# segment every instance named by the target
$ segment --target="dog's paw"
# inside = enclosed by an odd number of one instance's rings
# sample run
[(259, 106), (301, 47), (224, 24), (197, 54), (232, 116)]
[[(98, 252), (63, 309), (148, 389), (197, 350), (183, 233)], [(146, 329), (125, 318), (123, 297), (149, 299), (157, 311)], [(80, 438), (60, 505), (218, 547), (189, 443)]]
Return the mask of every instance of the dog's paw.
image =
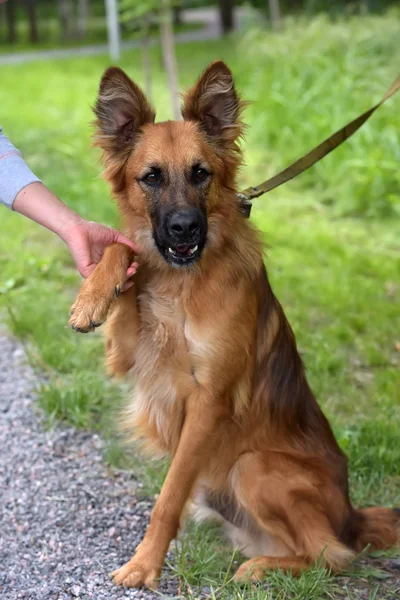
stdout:
[(140, 587), (144, 586), (153, 590), (157, 589), (158, 585), (158, 581), (161, 572), (161, 568), (151, 566), (145, 564), (141, 561), (139, 561), (134, 557), (119, 569), (110, 574), (115, 584), (130, 588), (133, 587)]
[(242, 564), (235, 573), (234, 578), (234, 582), (245, 585), (251, 582), (254, 583), (258, 583), (264, 579), (266, 575), (265, 568), (264, 568), (258, 564), (257, 559), (250, 559)]
[(78, 296), (75, 302), (71, 308), (70, 314), (69, 325), (76, 331), (80, 333), (88, 333), (103, 324), (106, 319), (111, 303), (115, 297), (119, 296), (121, 292), (121, 286), (117, 285), (113, 293), (106, 295), (101, 295), (89, 293), (82, 291)]

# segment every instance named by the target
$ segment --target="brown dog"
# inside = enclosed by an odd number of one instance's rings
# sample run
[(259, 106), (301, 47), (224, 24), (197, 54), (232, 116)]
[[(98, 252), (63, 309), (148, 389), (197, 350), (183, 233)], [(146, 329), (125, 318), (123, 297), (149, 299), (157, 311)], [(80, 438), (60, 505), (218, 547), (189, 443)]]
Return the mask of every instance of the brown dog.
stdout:
[(74, 305), (70, 323), (77, 330), (88, 331), (107, 319), (107, 365), (114, 375), (133, 371), (136, 387), (125, 422), (136, 430), (153, 452), (172, 455), (172, 463), (154, 510), (146, 536), (131, 560), (113, 574), (116, 584), (155, 587), (170, 543), (177, 532), (187, 502), (193, 499), (201, 513), (215, 516), (223, 522), (234, 545), (250, 558), (236, 573), (236, 580), (262, 577), (266, 570), (278, 568), (299, 572), (321, 557), (332, 570), (340, 570), (368, 544), (373, 549), (389, 547), (399, 541), (399, 518), (395, 510), (379, 508), (355, 510), (349, 500), (346, 458), (337, 444), (328, 423), (309, 388), (291, 327), (270, 287), (262, 257), (262, 245), (257, 230), (238, 210), (235, 179), (241, 156), (237, 143), (243, 129), (240, 117), (243, 106), (235, 90), (231, 73), (223, 62), (213, 63), (184, 98), (183, 121), (154, 123), (155, 113), (140, 90), (119, 68), (108, 68), (102, 80), (95, 110), (97, 118), (97, 143), (103, 150), (106, 177), (117, 200), (128, 236), (141, 247), (140, 266), (132, 289), (116, 298), (133, 257), (131, 249), (118, 243), (109, 247), (92, 275), (85, 282)]

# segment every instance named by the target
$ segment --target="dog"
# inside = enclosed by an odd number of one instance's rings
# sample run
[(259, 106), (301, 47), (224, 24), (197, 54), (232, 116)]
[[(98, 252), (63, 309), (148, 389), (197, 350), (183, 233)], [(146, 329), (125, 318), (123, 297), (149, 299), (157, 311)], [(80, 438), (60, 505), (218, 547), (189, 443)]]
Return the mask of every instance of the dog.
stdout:
[(213, 62), (184, 97), (181, 121), (155, 122), (155, 112), (140, 89), (120, 68), (110, 67), (102, 78), (95, 107), (96, 123), (95, 143), (102, 149), (105, 173), (122, 216), (126, 235), (140, 246), (139, 267), (132, 288), (120, 295), (134, 251), (121, 244), (109, 245), (95, 270), (84, 283), (71, 310), (70, 326), (86, 333), (106, 320), (106, 363), (111, 374), (121, 376), (131, 371), (135, 380), (133, 395), (124, 416), (125, 428), (136, 432), (147, 450), (156, 455), (171, 455), (172, 462), (151, 516), (149, 527), (133, 558), (113, 574), (114, 582), (129, 587), (155, 588), (170, 544), (191, 502), (199, 515), (214, 518), (223, 523), (230, 541), (249, 559), (236, 572), (235, 581), (260, 580), (269, 569), (280, 569), (297, 574), (319, 560), (335, 572), (341, 570), (366, 546), (373, 550), (394, 546), (400, 538), (400, 511), (380, 508), (354, 509), (349, 498), (347, 461), (309, 387), (292, 329), (270, 286), (263, 260), (263, 246), (259, 232), (238, 210), (236, 178), (242, 157), (238, 143), (244, 129), (241, 117), (244, 106), (234, 86), (232, 74), (224, 62)]

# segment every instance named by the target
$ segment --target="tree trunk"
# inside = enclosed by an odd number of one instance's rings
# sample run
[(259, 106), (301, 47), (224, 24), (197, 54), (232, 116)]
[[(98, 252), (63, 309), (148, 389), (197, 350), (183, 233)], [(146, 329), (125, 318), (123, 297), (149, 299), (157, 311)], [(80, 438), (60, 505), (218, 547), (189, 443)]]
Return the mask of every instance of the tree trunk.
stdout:
[(59, 12), (61, 31), (61, 38), (63, 41), (71, 39), (72, 35), (72, 25), (73, 9), (72, 5), (71, 0), (58, 0)]
[(173, 24), (176, 25), (181, 25), (182, 23), (182, 6), (178, 6), (173, 8)]
[(282, 24), (280, 7), (279, 0), (268, 0), (269, 4), (269, 9), (271, 21), (272, 29), (276, 31), (281, 31), (282, 29)]
[(37, 25), (36, 12), (36, 0), (25, 0), (25, 6), (27, 13), (29, 25), (29, 37), (31, 44), (35, 44), (39, 42), (39, 37)]
[(146, 17), (143, 29), (143, 34), (141, 42), (142, 58), (143, 71), (145, 83), (145, 92), (148, 99), (151, 104), (152, 100), (152, 76), (151, 72), (150, 49), (149, 28), (150, 24), (148, 19)]
[(7, 1), (5, 7), (6, 11), (7, 29), (8, 29), (7, 42), (11, 44), (16, 43), (17, 39), (16, 18), (16, 12), (15, 1)]
[(233, 0), (219, 0), (219, 7), (221, 28), (224, 35), (228, 33), (234, 29), (234, 17), (233, 4)]
[(109, 53), (112, 60), (119, 60), (121, 52), (121, 36), (119, 20), (118, 8), (118, 4), (117, 0), (106, 0), (106, 12), (107, 30)]
[(78, 0), (77, 15), (77, 23), (78, 35), (81, 40), (86, 36), (87, 26), (88, 14), (89, 2), (88, 0)]
[(177, 121), (180, 117), (180, 110), (178, 98), (177, 70), (172, 23), (172, 12), (168, 0), (163, 0), (160, 21), (162, 47), (164, 63), (167, 71), (172, 104), (173, 116)]

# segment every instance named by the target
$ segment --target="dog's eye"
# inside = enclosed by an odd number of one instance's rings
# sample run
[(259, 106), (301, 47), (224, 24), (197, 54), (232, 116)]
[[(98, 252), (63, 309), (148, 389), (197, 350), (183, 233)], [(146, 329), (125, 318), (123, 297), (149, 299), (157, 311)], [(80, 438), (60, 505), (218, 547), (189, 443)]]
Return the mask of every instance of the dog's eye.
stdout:
[(209, 172), (205, 169), (201, 167), (197, 166), (196, 166), (194, 167), (193, 168), (193, 177), (196, 183), (197, 182), (202, 182), (209, 176)]
[(143, 181), (148, 184), (155, 184), (160, 183), (161, 179), (161, 174), (158, 170), (154, 170), (145, 175), (142, 180)]

